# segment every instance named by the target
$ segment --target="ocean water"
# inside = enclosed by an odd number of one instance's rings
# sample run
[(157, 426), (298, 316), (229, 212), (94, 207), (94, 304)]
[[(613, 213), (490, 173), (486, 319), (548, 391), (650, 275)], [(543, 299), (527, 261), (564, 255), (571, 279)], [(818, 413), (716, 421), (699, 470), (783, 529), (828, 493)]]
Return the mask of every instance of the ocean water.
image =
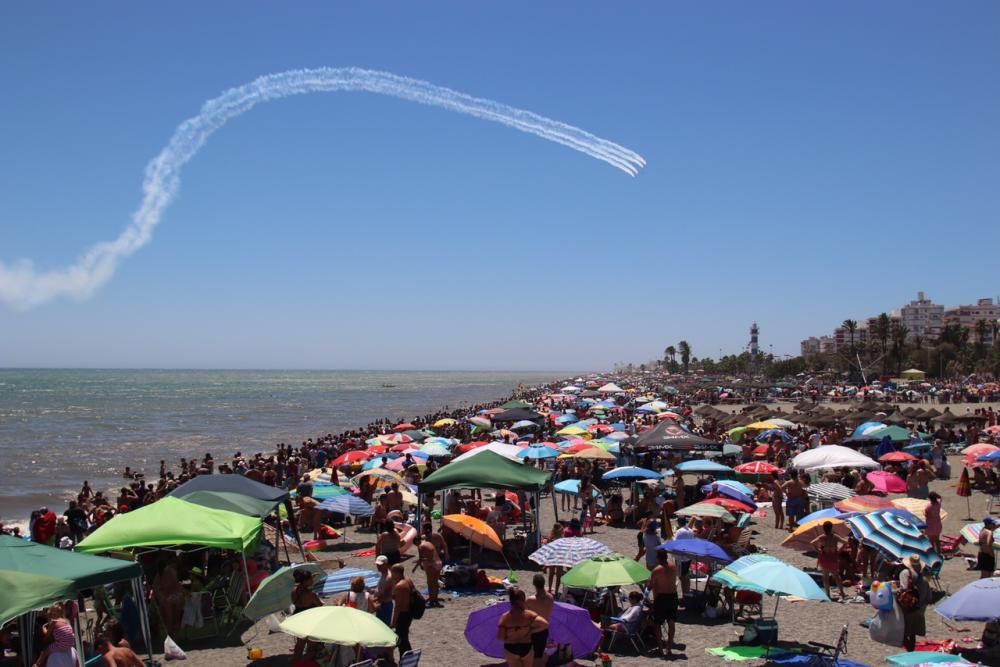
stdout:
[(378, 417), (411, 418), (448, 405), (453, 409), (506, 396), (520, 383), (529, 385), (552, 381), (559, 373), (491, 372), (70, 370), (0, 370), (0, 519), (24, 521), (32, 509), (48, 503), (61, 512), (66, 499), (76, 494), (85, 479), (98, 491), (121, 487), (123, 468), (127, 465), (155, 479), (161, 458), (176, 467), (181, 457), (203, 456), (208, 451), (219, 461), (237, 452), (270, 451), (278, 442), (297, 444), (309, 437), (364, 426)]

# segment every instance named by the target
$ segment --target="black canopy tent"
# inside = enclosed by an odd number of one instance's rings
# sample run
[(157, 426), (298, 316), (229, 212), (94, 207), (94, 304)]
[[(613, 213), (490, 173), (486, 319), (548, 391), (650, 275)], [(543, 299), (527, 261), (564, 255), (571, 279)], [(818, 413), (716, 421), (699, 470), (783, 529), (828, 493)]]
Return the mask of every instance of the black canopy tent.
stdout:
[(494, 422), (513, 422), (525, 420), (530, 421), (536, 421), (543, 420), (545, 416), (531, 410), (522, 408), (513, 408), (497, 414), (490, 419)]
[(651, 430), (638, 436), (633, 443), (633, 449), (638, 452), (649, 451), (722, 451), (723, 444), (689, 432), (670, 420), (665, 420)]
[[(284, 504), (295, 539), (300, 552), (304, 554), (303, 546), (296, 523), (294, 510), (289, 491), (263, 484), (238, 474), (211, 474), (209, 475), (199, 475), (182, 484), (172, 491), (169, 495), (179, 498), (183, 498), (193, 493), (202, 491), (236, 493), (263, 501), (279, 502)], [(284, 535), (279, 522), (277, 533), (284, 542)]]

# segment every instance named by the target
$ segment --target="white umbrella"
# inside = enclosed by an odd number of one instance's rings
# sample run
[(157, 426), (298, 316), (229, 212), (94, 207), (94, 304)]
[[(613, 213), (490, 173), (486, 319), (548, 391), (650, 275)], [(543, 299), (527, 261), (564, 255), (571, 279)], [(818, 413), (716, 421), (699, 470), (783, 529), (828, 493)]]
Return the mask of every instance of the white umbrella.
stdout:
[(792, 461), (792, 467), (799, 470), (813, 470), (817, 469), (846, 467), (853, 468), (879, 468), (880, 464), (872, 459), (850, 448), (838, 445), (823, 445), (797, 455)]
[(512, 460), (519, 462), (524, 462), (516, 455), (523, 448), (516, 446), (498, 442), (494, 442), (484, 446), (473, 449), (453, 459), (451, 463), (455, 463), (467, 459), (487, 451), (491, 451)]

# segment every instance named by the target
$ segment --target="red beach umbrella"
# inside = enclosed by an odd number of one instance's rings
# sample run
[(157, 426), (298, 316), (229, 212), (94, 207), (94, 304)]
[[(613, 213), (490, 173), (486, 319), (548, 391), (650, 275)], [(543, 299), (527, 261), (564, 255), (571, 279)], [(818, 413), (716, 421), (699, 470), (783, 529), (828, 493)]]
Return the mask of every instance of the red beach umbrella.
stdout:
[(749, 513), (753, 513), (753, 508), (746, 504), (731, 498), (723, 497), (718, 497), (701, 501), (704, 503), (718, 505), (730, 511)]
[(343, 465), (352, 464), (356, 462), (360, 462), (367, 461), (373, 454), (369, 451), (351, 450), (334, 459), (331, 465), (338, 467)]
[(878, 461), (882, 463), (897, 462), (909, 462), (918, 460), (918, 458), (908, 452), (898, 451), (888, 453), (879, 458)]
[(770, 452), (770, 446), (767, 444), (761, 444), (753, 449), (752, 454), (755, 457), (766, 457)]
[(393, 427), (393, 431), (397, 432), (397, 433), (406, 431), (411, 430), (415, 430), (417, 427), (413, 424), (408, 422), (404, 422)]
[(759, 475), (765, 475), (782, 474), (784, 470), (770, 463), (763, 461), (754, 461), (735, 466), (734, 471), (742, 474)]

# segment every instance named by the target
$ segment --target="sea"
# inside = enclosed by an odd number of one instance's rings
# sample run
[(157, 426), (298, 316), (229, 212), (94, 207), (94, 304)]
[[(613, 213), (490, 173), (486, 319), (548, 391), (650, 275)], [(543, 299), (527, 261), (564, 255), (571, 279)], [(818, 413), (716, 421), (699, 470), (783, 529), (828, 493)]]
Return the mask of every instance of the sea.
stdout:
[(572, 374), (556, 372), (319, 371), (241, 370), (37, 370), (0, 370), (0, 522), (24, 523), (32, 510), (47, 504), (59, 514), (86, 479), (95, 490), (116, 490), (122, 486), (125, 465), (155, 480), (161, 458), (176, 470), (180, 459), (212, 454), (218, 462), (238, 452), (272, 451), (277, 443), (298, 444), (307, 438), (364, 426), (378, 418), (411, 418), (445, 408), (455, 409), (505, 397), (519, 384), (533, 386)]

